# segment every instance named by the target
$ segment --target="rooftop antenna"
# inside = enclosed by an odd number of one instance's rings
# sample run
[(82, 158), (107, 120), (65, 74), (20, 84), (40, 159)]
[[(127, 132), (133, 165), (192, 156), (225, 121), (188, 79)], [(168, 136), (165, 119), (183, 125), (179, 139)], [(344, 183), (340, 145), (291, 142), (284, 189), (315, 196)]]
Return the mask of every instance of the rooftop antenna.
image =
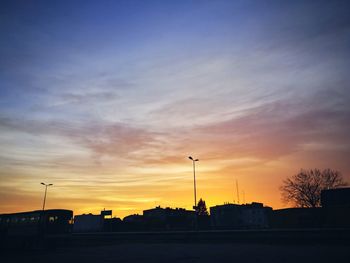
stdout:
[(243, 203), (245, 204), (246, 203), (245, 200), (245, 191), (242, 192), (243, 196)]
[(236, 178), (236, 186), (237, 198), (238, 204), (240, 204), (239, 193), (238, 185), (238, 181)]
[(235, 182), (233, 179), (233, 193), (232, 191), (233, 197), (233, 204), (235, 204), (235, 191), (234, 190)]

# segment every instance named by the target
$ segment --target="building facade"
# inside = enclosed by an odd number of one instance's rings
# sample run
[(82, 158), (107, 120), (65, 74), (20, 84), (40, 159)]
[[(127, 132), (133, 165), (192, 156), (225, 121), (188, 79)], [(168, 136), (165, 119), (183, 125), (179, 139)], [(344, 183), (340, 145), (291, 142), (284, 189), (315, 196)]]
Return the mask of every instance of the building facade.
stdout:
[(250, 204), (244, 204), (240, 205), (236, 204), (230, 204), (218, 205), (210, 208), (211, 225), (213, 229), (250, 229), (265, 228), (269, 227), (269, 213), (271, 213), (272, 209), (271, 207), (267, 207), (260, 203), (254, 202)]
[(195, 211), (192, 211), (181, 208), (162, 208), (158, 205), (156, 208), (145, 210), (143, 212), (143, 216), (145, 221), (150, 229), (157, 230), (182, 230), (193, 229), (195, 222), (196, 216)]

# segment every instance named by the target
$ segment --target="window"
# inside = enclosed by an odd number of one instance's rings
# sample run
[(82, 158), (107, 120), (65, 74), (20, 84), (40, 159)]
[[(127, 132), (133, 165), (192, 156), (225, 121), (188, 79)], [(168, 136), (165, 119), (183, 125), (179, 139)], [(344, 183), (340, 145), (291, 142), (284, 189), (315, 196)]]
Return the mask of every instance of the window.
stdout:
[(38, 218), (34, 216), (33, 215), (30, 219), (31, 222), (34, 222), (38, 220)]

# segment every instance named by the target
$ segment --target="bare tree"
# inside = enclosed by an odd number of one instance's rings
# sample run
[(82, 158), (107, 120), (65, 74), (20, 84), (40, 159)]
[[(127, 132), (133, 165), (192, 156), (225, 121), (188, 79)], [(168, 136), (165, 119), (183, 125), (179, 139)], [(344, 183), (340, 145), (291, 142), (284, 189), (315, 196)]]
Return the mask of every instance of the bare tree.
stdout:
[(294, 203), (295, 206), (300, 207), (319, 207), (320, 205), (321, 191), (325, 189), (337, 188), (348, 185), (344, 180), (340, 172), (334, 170), (328, 169), (323, 170), (322, 172), (318, 169), (314, 169), (306, 170), (302, 169), (300, 172), (289, 178), (283, 181), (283, 184), (280, 188), (283, 200), (287, 203)]

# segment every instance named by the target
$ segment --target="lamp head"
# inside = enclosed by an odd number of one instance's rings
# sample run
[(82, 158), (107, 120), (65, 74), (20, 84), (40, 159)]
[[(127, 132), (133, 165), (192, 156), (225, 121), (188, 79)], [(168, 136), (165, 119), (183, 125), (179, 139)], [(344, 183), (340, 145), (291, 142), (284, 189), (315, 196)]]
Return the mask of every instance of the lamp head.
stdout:
[(193, 160), (193, 158), (191, 156), (187, 157), (191, 160)]

